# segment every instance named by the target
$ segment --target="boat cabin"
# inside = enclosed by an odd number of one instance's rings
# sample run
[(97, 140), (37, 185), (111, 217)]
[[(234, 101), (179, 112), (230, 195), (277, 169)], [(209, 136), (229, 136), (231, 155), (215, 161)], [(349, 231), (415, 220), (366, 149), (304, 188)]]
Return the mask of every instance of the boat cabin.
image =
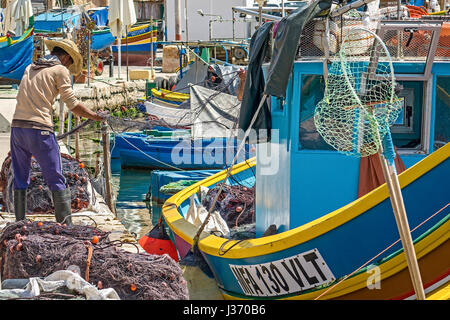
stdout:
[[(325, 86), (324, 70), (328, 70), (334, 54), (339, 50), (340, 32), (345, 32), (345, 26), (337, 27), (334, 34), (332, 25), (328, 52), (320, 46), (321, 40), (317, 33), (304, 31), (287, 90), (287, 95), (284, 101), (271, 97), (272, 139), (270, 143), (259, 145), (257, 149), (256, 184), (256, 236), (261, 236), (270, 225), (275, 224), (279, 233), (300, 226), (325, 215), (357, 199), (361, 158), (345, 155), (335, 150), (322, 139), (314, 124), (314, 111), (317, 104), (323, 98)], [(402, 111), (390, 129), (397, 152), (407, 169), (450, 141), (450, 23), (431, 19), (410, 21), (382, 21), (375, 30), (386, 45), (392, 57), (396, 80), (403, 87), (398, 95), (403, 101)]]

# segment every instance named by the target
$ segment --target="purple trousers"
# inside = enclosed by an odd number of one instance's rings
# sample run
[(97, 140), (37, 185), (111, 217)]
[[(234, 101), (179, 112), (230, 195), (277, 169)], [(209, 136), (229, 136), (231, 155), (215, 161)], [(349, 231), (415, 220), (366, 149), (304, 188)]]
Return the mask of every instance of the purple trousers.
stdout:
[(14, 188), (18, 190), (26, 190), (30, 182), (30, 177), (31, 157), (34, 156), (41, 168), (43, 176), (51, 191), (66, 190), (65, 178), (62, 172), (62, 167), (59, 147), (54, 133), (48, 131), (36, 129), (12, 127), (10, 141), (12, 165), (14, 172)]

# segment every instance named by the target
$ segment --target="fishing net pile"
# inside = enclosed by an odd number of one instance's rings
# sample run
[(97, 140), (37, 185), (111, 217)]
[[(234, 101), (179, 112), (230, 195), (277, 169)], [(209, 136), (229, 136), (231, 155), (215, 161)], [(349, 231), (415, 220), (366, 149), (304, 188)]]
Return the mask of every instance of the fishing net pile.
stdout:
[[(251, 187), (251, 188), (240, 185), (232, 185), (224, 184), (221, 192), (215, 205), (215, 210), (217, 210), (225, 221), (230, 229), (235, 229), (244, 226), (254, 225), (255, 221), (255, 187)], [(208, 190), (207, 194), (202, 201), (202, 205), (209, 210), (217, 193), (220, 188), (220, 183), (213, 188)]]
[(341, 49), (337, 55), (328, 72), (324, 99), (316, 106), (314, 120), (317, 130), (326, 142), (339, 151), (345, 154), (363, 157), (377, 153), (385, 136), (389, 131), (389, 126), (394, 123), (401, 110), (403, 100), (398, 98), (397, 93), (402, 88), (395, 83), (391, 58), (383, 43), (377, 40), (374, 33), (358, 28), (350, 31), (344, 40)]
[(122, 243), (118, 241), (109, 241), (107, 237), (109, 233), (101, 231), (91, 226), (84, 226), (78, 225), (66, 226), (53, 222), (31, 222), (27, 220), (7, 224), (0, 235), (0, 270), (2, 280), (9, 279), (22, 279), (34, 277), (45, 277), (59, 270), (65, 270), (72, 266), (77, 266), (83, 278), (99, 288), (113, 288), (122, 300), (147, 300), (188, 299), (188, 294), (186, 282), (183, 278), (181, 269), (173, 259), (166, 255), (152, 255), (145, 253), (133, 253), (118, 248)]
[[(89, 175), (84, 166), (84, 164), (66, 154), (61, 154), (62, 166), (63, 174), (66, 180), (66, 186), (71, 190), (71, 202), (72, 212), (76, 212), (89, 207), (95, 203), (95, 194), (90, 183)], [(37, 214), (46, 214), (54, 212), (51, 192), (45, 181), (39, 164), (34, 157), (31, 161), (30, 178), (30, 183), (27, 192), (27, 212)], [(8, 212), (14, 212), (14, 198), (13, 200), (14, 188), (13, 184), (14, 178), (14, 171), (11, 164), (11, 158), (9, 154), (3, 163), (0, 175), (0, 183), (3, 187), (3, 200)]]

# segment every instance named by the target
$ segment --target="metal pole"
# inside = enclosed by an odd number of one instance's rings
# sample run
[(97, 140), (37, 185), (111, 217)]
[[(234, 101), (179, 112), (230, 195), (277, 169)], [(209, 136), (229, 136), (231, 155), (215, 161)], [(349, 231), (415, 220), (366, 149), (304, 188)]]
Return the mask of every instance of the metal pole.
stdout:
[(234, 42), (235, 40), (235, 21), (236, 23), (235, 17), (234, 10), (232, 10), (232, 38)]
[(110, 50), (109, 63), (110, 61), (109, 70), (109, 77), (112, 78), (114, 73), (113, 71), (114, 67), (114, 58), (113, 53), (112, 46), (111, 45)]
[(108, 127), (106, 123), (102, 123), (101, 131), (102, 131), (103, 158), (104, 166), (105, 184), (106, 198), (105, 200), (107, 205), (114, 214), (116, 213), (114, 205), (111, 184), (111, 180), (110, 157), (110, 147), (109, 142)]
[(126, 33), (126, 67), (127, 77), (127, 81), (129, 81), (129, 72), (128, 68), (129, 70), (128, 55), (128, 26), (125, 27)]
[(286, 16), (285, 15), (285, 11), (284, 0), (281, 0), (282, 13), (282, 17)]
[(61, 135), (64, 133), (65, 112), (64, 111), (65, 105), (63, 101), (61, 99), (59, 102), (59, 123), (58, 134)]
[(121, 29), (117, 38), (118, 40), (118, 79), (122, 78), (121, 77), (121, 45), (121, 40), (122, 34)]
[(151, 79), (154, 80), (154, 61), (153, 63), (154, 58), (154, 54), (153, 37), (153, 20), (152, 11), (151, 9), (150, 16), (150, 21), (151, 39), (150, 57), (151, 63)]
[(91, 41), (91, 32), (92, 31), (88, 30), (88, 37), (87, 41), (88, 51), (87, 49), (88, 55), (88, 68), (87, 73), (88, 71), (87, 80), (87, 87), (90, 87), (90, 83), (91, 69), (91, 53), (90, 49)]
[[(75, 157), (77, 161), (80, 161), (80, 156), (79, 143), (80, 139), (79, 132), (78, 130), (75, 134)], [(79, 116), (76, 115), (75, 118), (75, 126), (76, 128), (79, 124), (79, 120), (80, 120)]]
[(181, 39), (181, 0), (175, 0), (175, 39), (176, 41), (180, 41)]
[(185, 24), (186, 40), (187, 44), (189, 42), (188, 29), (188, 15), (187, 2), (188, 4), (187, 0), (185, 0)]

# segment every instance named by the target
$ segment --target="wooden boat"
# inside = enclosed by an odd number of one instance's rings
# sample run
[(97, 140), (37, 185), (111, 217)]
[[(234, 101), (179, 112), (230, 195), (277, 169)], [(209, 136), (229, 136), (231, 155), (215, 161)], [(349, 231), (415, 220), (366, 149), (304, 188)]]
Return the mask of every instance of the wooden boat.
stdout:
[(32, 63), (33, 51), (33, 34), (34, 28), (30, 27), (21, 37), (0, 37), (0, 78), (12, 80), (21, 80), (26, 67)]
[[(271, 102), (272, 127), (278, 135), (277, 139), (266, 145), (257, 145), (258, 158), (241, 163), (232, 169), (231, 175), (242, 184), (252, 186), (256, 183), (256, 239), (232, 240), (204, 232), (200, 234), (198, 248), (210, 269), (223, 296), (227, 299), (410, 299), (415, 297), (387, 187), (384, 183), (362, 196), (358, 195), (363, 159), (347, 156), (334, 150), (321, 139), (311, 119), (316, 103), (322, 99), (324, 86), (322, 58), (295, 60), (284, 105), (273, 98)], [(399, 180), (424, 287), (430, 298), (445, 298), (450, 278), (449, 221), (450, 159), (450, 131), (448, 127), (448, 104), (450, 61), (435, 58), (431, 48), (427, 55), (404, 61), (394, 59), (393, 63), (396, 79), (404, 86), (399, 94), (404, 100), (404, 109), (401, 116), (391, 129), (393, 141), (406, 168), (399, 176)], [(200, 186), (213, 187), (225, 179), (226, 172), (222, 171), (181, 191), (166, 201), (162, 209), (163, 215), (173, 234), (180, 258), (185, 257), (197, 234), (197, 228), (184, 219), (189, 208), (191, 195), (197, 196)], [(262, 236), (273, 224), (276, 228), (276, 234)], [(435, 49), (438, 37), (432, 37), (428, 46)], [(402, 23), (420, 28), (420, 21)], [(398, 27), (383, 23), (380, 30)], [(271, 156), (265, 156), (269, 147)]]
[[(225, 298), (232, 299), (266, 298), (277, 299), (372, 299), (404, 299), (413, 296), (412, 287), (403, 251), (398, 240), (398, 236), (390, 206), (387, 188), (385, 184), (365, 196), (324, 216), (299, 227), (271, 236), (241, 241), (231, 240), (204, 233), (198, 246), (215, 275), (217, 283)], [(448, 177), (450, 168), (450, 143), (437, 151), (401, 174), (399, 178), (405, 198), (412, 200), (406, 203), (411, 225), (415, 227), (421, 225), (413, 233), (421, 273), (425, 288), (429, 292), (450, 281), (450, 267), (448, 263), (450, 256), (449, 232), (450, 228), (448, 198), (448, 181), (439, 194), (430, 199), (428, 193), (423, 193), (439, 175)], [(186, 254), (196, 234), (196, 228), (183, 218), (189, 206), (189, 197), (197, 192), (200, 186), (209, 187), (223, 180), (227, 171), (223, 171), (191, 186), (167, 200), (162, 210), (165, 220), (174, 234), (180, 255)], [(232, 174), (241, 181), (252, 176), (250, 168), (256, 166), (256, 159), (236, 165)], [(443, 212), (434, 211), (435, 206), (422, 204), (438, 198), (444, 199)], [(369, 288), (368, 284), (374, 277), (374, 267), (378, 268), (380, 289)], [(374, 257), (370, 264), (364, 263)], [(306, 271), (302, 276), (300, 267)]]
[(161, 187), (182, 180), (199, 181), (204, 179), (218, 172), (218, 170), (187, 170), (183, 171), (165, 170), (155, 170), (151, 172), (151, 180), (149, 190), (146, 199), (154, 203), (162, 205), (170, 196), (167, 195), (161, 192)]
[[(237, 147), (236, 141), (231, 141), (229, 146), (226, 138), (191, 139), (190, 135), (182, 137), (165, 139), (150, 138), (145, 136), (133, 135), (120, 136), (126, 142), (121, 144), (120, 153), (121, 166), (125, 168), (172, 169), (181, 169), (185, 170), (190, 169), (220, 169), (230, 163), (235, 154)], [(242, 151), (242, 159), (249, 158), (249, 148), (247, 144), (246, 150)]]
[(80, 13), (74, 12), (64, 8), (62, 9), (53, 9), (39, 14), (34, 17), (34, 26), (37, 33), (60, 33), (64, 31), (67, 27), (71, 27), (76, 26), (80, 19)]
[[(153, 26), (152, 32), (150, 29), (150, 24), (132, 26), (128, 33), (128, 38), (124, 37), (121, 40), (121, 48), (122, 62), (125, 62), (127, 58), (126, 56), (127, 48), (128, 46), (128, 57), (129, 65), (144, 66), (150, 65), (148, 62), (151, 56), (150, 51), (156, 52), (157, 42), (156, 44), (157, 27)], [(118, 61), (118, 42), (116, 38), (112, 48), (115, 61)]]
[(94, 50), (99, 51), (108, 48), (112, 45), (113, 45), (116, 39), (111, 33), (109, 28), (103, 28), (101, 29), (93, 30), (91, 37), (91, 50)]
[(159, 100), (157, 102), (161, 101), (175, 105), (179, 105), (180, 104), (188, 99), (190, 95), (188, 94), (170, 91), (170, 90), (152, 88), (151, 92), (153, 97)]
[(127, 142), (129, 138), (133, 138), (137, 137), (140, 139), (152, 138), (155, 139), (170, 139), (183, 137), (190, 136), (190, 130), (179, 129), (171, 130), (173, 129), (162, 127), (156, 127), (150, 130), (145, 130), (137, 132), (126, 132), (119, 134), (115, 134), (111, 136), (111, 158), (116, 159), (120, 159), (120, 150), (129, 148), (132, 146)]

